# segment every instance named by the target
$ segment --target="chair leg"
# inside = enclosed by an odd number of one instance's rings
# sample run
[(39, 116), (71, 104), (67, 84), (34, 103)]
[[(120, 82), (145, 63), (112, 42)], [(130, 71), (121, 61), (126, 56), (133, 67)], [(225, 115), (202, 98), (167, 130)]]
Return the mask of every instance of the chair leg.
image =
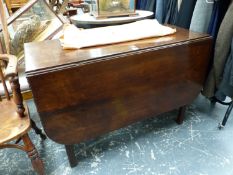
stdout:
[(43, 134), (42, 130), (38, 128), (35, 122), (31, 119), (31, 126), (33, 130), (34, 130), (36, 134), (39, 134), (42, 140), (45, 140), (47, 138), (45, 134)]
[(22, 139), (23, 138), (18, 138), (15, 143), (16, 144), (18, 144)]
[(40, 175), (44, 175), (44, 166), (42, 160), (41, 160), (37, 151), (34, 145), (28, 135), (29, 134), (26, 134), (22, 136), (22, 139), (24, 143), (25, 147), (25, 151), (27, 152), (28, 156), (31, 160), (32, 165), (35, 171)]
[(178, 115), (176, 120), (177, 124), (182, 124), (183, 122), (184, 117), (186, 109), (186, 106), (182, 106), (184, 107), (180, 107), (179, 110)]
[(225, 125), (229, 117), (229, 116), (231, 113), (233, 107), (233, 103), (232, 101), (228, 108), (223, 119), (222, 123), (219, 124), (219, 129), (225, 128), (224, 127)]

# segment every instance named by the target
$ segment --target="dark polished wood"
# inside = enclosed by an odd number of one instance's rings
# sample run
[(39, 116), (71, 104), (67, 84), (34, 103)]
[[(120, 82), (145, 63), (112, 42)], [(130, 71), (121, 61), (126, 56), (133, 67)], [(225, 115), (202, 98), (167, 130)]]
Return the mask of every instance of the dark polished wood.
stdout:
[(182, 124), (183, 122), (186, 109), (186, 106), (183, 106), (179, 108), (178, 115), (176, 119), (177, 124)]
[(75, 156), (74, 147), (74, 145), (65, 145), (66, 152), (68, 156), (69, 163), (71, 167), (75, 167), (77, 164), (77, 160)]
[(30, 139), (28, 135), (29, 134), (26, 134), (22, 136), (22, 140), (23, 140), (25, 146), (24, 148), (28, 155), (28, 156), (31, 160), (32, 165), (34, 169), (39, 175), (43, 175), (45, 174), (44, 170), (44, 166), (42, 160), (41, 160), (37, 151), (34, 145)]
[(30, 43), (25, 45), (25, 51), (26, 73), (43, 126), (48, 136), (53, 140), (61, 144), (70, 145), (96, 137), (100, 135), (128, 125), (134, 122), (172, 110), (186, 105), (192, 102), (199, 93), (206, 77), (212, 40), (208, 35), (193, 33), (183, 29), (177, 28), (177, 33), (169, 36), (154, 38), (103, 46), (74, 50), (62, 50), (59, 41), (46, 41), (39, 43)]
[(11, 77), (10, 80), (9, 78), (11, 87), (13, 93), (13, 97), (14, 101), (17, 106), (17, 113), (18, 113), (20, 117), (24, 117), (25, 108), (24, 108), (22, 95), (20, 91), (20, 86), (18, 78), (18, 76), (13, 76), (15, 77)]

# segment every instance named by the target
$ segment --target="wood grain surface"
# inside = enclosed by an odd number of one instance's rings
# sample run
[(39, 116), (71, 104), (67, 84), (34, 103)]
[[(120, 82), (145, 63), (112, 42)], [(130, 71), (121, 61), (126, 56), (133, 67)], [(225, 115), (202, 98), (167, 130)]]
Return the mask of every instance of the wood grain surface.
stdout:
[(183, 106), (192, 102), (199, 93), (206, 77), (212, 40), (209, 36), (190, 32), (186, 30), (178, 28), (176, 34), (169, 36), (111, 45), (70, 51), (63, 51), (58, 41), (47, 41), (40, 43), (31, 43), (26, 45), (25, 50), (26, 73), (43, 126), (48, 136), (53, 140), (62, 144), (70, 145), (96, 137), (100, 135), (128, 125), (134, 122), (166, 112)]

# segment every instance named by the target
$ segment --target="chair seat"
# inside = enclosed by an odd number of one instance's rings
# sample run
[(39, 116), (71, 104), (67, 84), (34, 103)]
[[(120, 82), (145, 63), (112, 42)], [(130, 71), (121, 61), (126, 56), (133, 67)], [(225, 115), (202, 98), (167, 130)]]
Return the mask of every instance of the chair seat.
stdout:
[(27, 107), (25, 103), (24, 102), (25, 112), (25, 117), (21, 118), (16, 111), (17, 107), (13, 101), (14, 100), (8, 101), (4, 99), (4, 100), (0, 102), (0, 145), (15, 139), (27, 133), (30, 129), (30, 119), (28, 113)]

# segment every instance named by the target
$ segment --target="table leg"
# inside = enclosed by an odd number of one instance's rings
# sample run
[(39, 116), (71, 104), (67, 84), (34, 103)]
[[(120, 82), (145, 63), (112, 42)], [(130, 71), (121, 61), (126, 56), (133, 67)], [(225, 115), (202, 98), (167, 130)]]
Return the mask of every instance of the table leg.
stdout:
[(179, 108), (179, 110), (178, 115), (176, 120), (177, 124), (182, 124), (183, 122), (186, 109), (186, 106), (183, 106)]
[(65, 145), (66, 152), (69, 160), (70, 166), (71, 167), (73, 168), (74, 167), (77, 165), (77, 160), (75, 156), (74, 147), (74, 145)]

